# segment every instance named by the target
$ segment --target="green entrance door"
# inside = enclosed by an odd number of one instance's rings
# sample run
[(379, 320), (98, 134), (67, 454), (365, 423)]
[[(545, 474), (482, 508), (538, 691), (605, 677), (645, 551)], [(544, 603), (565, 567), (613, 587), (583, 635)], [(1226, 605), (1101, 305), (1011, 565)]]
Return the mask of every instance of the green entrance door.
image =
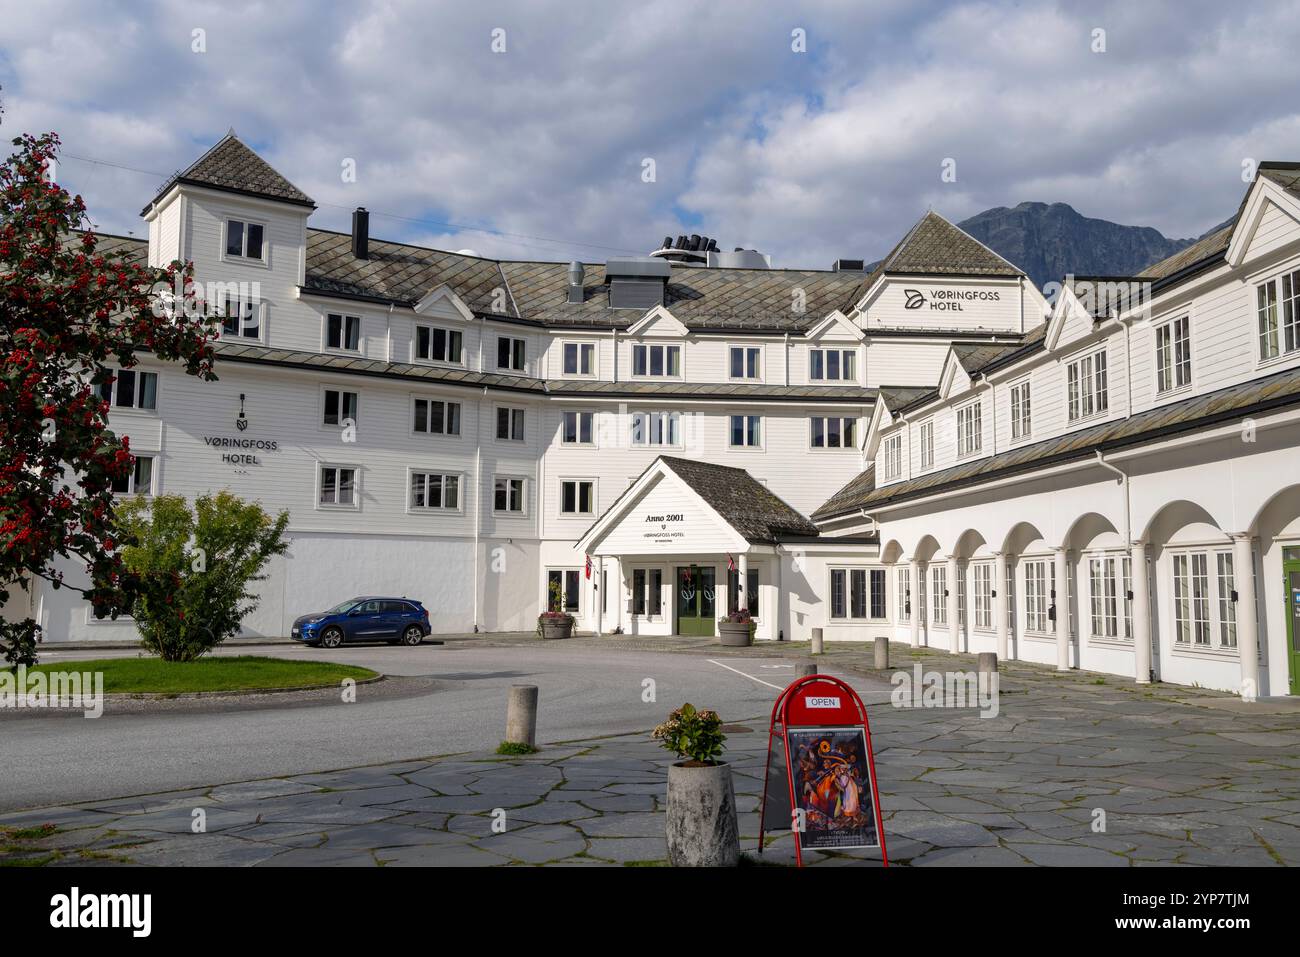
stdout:
[(715, 569), (710, 566), (682, 566), (677, 568), (676, 633), (682, 635), (711, 636), (715, 633), (716, 604)]
[(1291, 695), (1300, 694), (1300, 558), (1296, 557), (1296, 549), (1288, 549), (1283, 565), (1285, 592), (1287, 604), (1286, 612), (1290, 689)]

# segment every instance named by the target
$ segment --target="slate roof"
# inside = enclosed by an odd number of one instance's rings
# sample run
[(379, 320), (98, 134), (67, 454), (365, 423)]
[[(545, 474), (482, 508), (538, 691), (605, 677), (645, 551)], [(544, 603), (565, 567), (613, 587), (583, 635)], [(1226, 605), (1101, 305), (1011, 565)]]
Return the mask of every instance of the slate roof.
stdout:
[(239, 140), (232, 130), (188, 168), (168, 180), (154, 198), (154, 203), (160, 199), (176, 184), (191, 184), (246, 195), (262, 197), (315, 209), (314, 201), (280, 174), (252, 150)]
[(1243, 416), (1300, 404), (1300, 369), (1290, 369), (1203, 395), (1195, 396), (1119, 419), (1075, 431), (877, 489), (871, 468), (859, 475), (812, 513), (813, 520), (825, 520), (873, 506), (895, 503), (952, 490), (1067, 461), (1093, 457), (1095, 452), (1122, 449), (1231, 421), (1240, 421)]
[(783, 535), (818, 536), (818, 529), (813, 523), (743, 469), (669, 456), (661, 456), (655, 461), (662, 461), (751, 544), (773, 543)]
[(1024, 275), (1023, 271), (933, 211), (928, 211), (912, 228), (876, 268), (855, 286), (849, 298), (840, 306), (845, 312), (854, 307), (882, 275), (947, 275), (1016, 277)]

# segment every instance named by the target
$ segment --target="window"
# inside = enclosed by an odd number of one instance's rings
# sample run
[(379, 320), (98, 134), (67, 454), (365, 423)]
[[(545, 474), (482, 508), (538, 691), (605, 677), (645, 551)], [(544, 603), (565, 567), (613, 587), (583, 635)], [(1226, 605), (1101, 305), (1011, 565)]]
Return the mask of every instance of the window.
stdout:
[(1273, 359), (1279, 355), (1277, 295), (1276, 287), (1272, 281), (1257, 287), (1257, 304), (1259, 335), (1259, 351), (1261, 360)]
[(993, 625), (992, 604), (992, 577), (993, 565), (986, 563), (972, 565), (974, 589), (974, 627), (978, 629), (991, 629)]
[(731, 379), (743, 379), (756, 380), (761, 377), (761, 347), (732, 346), (729, 350), (729, 375)]
[(324, 394), (324, 401), (323, 424), (329, 426), (342, 426), (348, 424), (349, 420), (353, 423), (357, 421), (359, 402), (359, 395), (355, 392), (332, 389), (325, 389)]
[(503, 336), (497, 336), (497, 368), (515, 371), (525, 371), (526, 365), (526, 343), (525, 339)]
[(1090, 608), (1090, 633), (1092, 637), (1115, 640), (1131, 638), (1131, 622), (1127, 597), (1129, 560), (1121, 556), (1102, 555), (1089, 558)]
[(958, 449), (958, 456), (972, 455), (979, 452), (982, 446), (982, 403), (977, 401), (956, 410)]
[(549, 611), (561, 611), (575, 615), (580, 609), (580, 572), (574, 568), (564, 570), (548, 570), (547, 581), (547, 606)]
[(226, 256), (260, 261), (264, 261), (264, 228), (263, 224), (233, 219), (227, 219), (226, 224), (226, 243), (225, 248)]
[(1108, 408), (1107, 373), (1107, 362), (1105, 350), (1073, 360), (1067, 366), (1068, 402), (1069, 420), (1074, 421), (1106, 412)]
[(932, 586), (931, 590), (932, 610), (932, 621), (937, 625), (947, 625), (947, 569), (945, 564), (931, 565)]
[(901, 565), (896, 567), (897, 601), (896, 605), (898, 622), (910, 621), (910, 604), (911, 600), (910, 569)]
[(1216, 587), (1218, 598), (1219, 626), (1220, 646), (1224, 648), (1237, 648), (1234, 592), (1233, 555), (1229, 552), (1218, 552), (1216, 556)]
[(425, 434), (459, 436), (461, 428), (461, 405), (457, 402), (417, 398), (413, 402), (413, 432), (420, 434)]
[(102, 383), (98, 386), (98, 393), (100, 398), (115, 408), (130, 408), (144, 410), (156, 410), (157, 374), (124, 369), (116, 372), (114, 381)]
[(589, 376), (594, 375), (594, 369), (595, 343), (563, 343), (563, 373), (567, 376)]
[(679, 432), (680, 412), (639, 412), (633, 414), (631, 442), (635, 446), (677, 446), (679, 442)]
[(561, 484), (561, 514), (592, 514), (594, 510), (594, 482), (590, 480), (563, 480)]
[(654, 618), (662, 615), (662, 595), (663, 573), (661, 569), (655, 568), (647, 569), (633, 569), (632, 602), (634, 615)]
[(933, 467), (934, 461), (933, 420), (927, 420), (918, 426), (919, 438), (919, 445), (920, 469), (925, 470)]
[[(758, 609), (758, 601), (759, 597), (758, 584), (759, 578), (757, 569), (747, 569), (744, 605), (754, 618), (759, 618)], [(728, 570), (728, 612), (732, 613), (739, 609), (739, 575), (738, 570)]]
[(588, 445), (593, 444), (593, 430), (594, 412), (566, 411), (562, 415), (562, 443)]
[(410, 506), (412, 509), (445, 510), (459, 510), (459, 476), (454, 474), (411, 472)]
[(901, 433), (897, 433), (883, 440), (880, 456), (881, 466), (880, 470), (883, 480), (890, 481), (900, 478), (902, 474)]
[(732, 448), (747, 447), (755, 448), (761, 446), (761, 417), (754, 415), (730, 415), (729, 443)]
[(506, 441), (525, 441), (525, 409), (500, 407), (496, 411), (496, 439)]
[(887, 617), (886, 586), (886, 573), (884, 569), (869, 569), (870, 595), (870, 617), (879, 621)]
[(814, 381), (850, 381), (855, 379), (855, 349), (811, 349), (810, 354), (810, 379)]
[(635, 344), (633, 348), (633, 376), (676, 377), (681, 375), (680, 363), (681, 349), (679, 345), (657, 345)]
[(1027, 631), (1040, 633), (1048, 631), (1048, 562), (1044, 560), (1032, 560), (1024, 563), (1025, 571), (1025, 627)]
[(228, 337), (260, 339), (260, 309), (258, 303), (253, 300), (225, 294), (222, 307), (222, 335)]
[(330, 349), (353, 351), (360, 351), (360, 329), (361, 319), (357, 316), (334, 314), (328, 314), (326, 321), (326, 347)]
[(321, 466), (319, 476), (319, 504), (325, 506), (356, 507), (356, 469), (349, 467)]
[(460, 331), (449, 330), (427, 325), (416, 325), (415, 330), (415, 359), (420, 360), (462, 364), (462, 354), (463, 339)]
[(1025, 380), (1011, 387), (1010, 395), (1011, 413), (1011, 431), (1013, 441), (1028, 437), (1031, 433), (1031, 418), (1030, 385), (1029, 380)]
[[(1300, 349), (1300, 270), (1286, 274), (1277, 280), (1271, 280), (1257, 287), (1257, 302), (1259, 345), (1260, 361), (1276, 358), (1281, 352), (1290, 353)], [(1279, 315), (1279, 298), (1282, 308)], [(1279, 326), (1282, 334), (1279, 339)]]
[(856, 419), (851, 417), (823, 416), (813, 416), (810, 421), (812, 448), (856, 448), (855, 433)]
[(1157, 391), (1163, 393), (1189, 385), (1191, 380), (1189, 317), (1184, 316), (1157, 327), (1155, 331), (1156, 349)]
[(133, 456), (133, 466), (130, 474), (125, 477), (112, 480), (111, 487), (113, 492), (119, 494), (136, 494), (151, 495), (153, 490), (153, 456)]
[(522, 514), (524, 510), (524, 478), (495, 478), (494, 483), (494, 511), (502, 513), (513, 513)]
[(1236, 614), (1234, 595), (1235, 584), (1232, 552), (1195, 550), (1172, 555), (1175, 643), (1184, 647), (1211, 650), (1235, 651), (1237, 645)]

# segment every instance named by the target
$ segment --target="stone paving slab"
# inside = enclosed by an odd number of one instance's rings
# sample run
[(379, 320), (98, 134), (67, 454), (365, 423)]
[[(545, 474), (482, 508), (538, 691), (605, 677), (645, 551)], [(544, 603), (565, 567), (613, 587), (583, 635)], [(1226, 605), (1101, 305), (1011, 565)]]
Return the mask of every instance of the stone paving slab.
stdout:
[[(910, 866), (1256, 866), (1300, 863), (1300, 712), (1290, 708), (1224, 708), (1230, 697), (1194, 689), (1136, 685), (1077, 672), (1065, 675), (1013, 662), (1003, 664), (999, 716), (983, 720), (974, 709), (891, 707), (885, 694), (867, 695), (890, 862)], [(484, 754), (435, 757), (0, 815), (0, 863), (273, 866), (622, 866), (666, 863), (663, 807), (669, 757), (645, 733), (551, 745), (535, 755), (505, 758)], [(724, 715), (754, 730), (729, 735), (744, 855), (752, 863), (793, 864), (790, 832), (769, 833), (761, 859), (756, 852), (766, 739), (765, 716)], [(894, 646), (896, 667), (923, 660), (927, 670), (970, 670), (970, 658)], [(805, 853), (809, 866), (879, 865), (878, 851)], [(869, 650), (836, 647), (821, 667), (886, 678), (864, 666)], [(747, 657), (790, 655), (790, 649), (754, 648)], [(702, 641), (683, 653), (719, 654), (718, 646)], [(206, 832), (192, 833), (193, 810), (206, 813)], [(639, 642), (660, 652), (663, 641)]]

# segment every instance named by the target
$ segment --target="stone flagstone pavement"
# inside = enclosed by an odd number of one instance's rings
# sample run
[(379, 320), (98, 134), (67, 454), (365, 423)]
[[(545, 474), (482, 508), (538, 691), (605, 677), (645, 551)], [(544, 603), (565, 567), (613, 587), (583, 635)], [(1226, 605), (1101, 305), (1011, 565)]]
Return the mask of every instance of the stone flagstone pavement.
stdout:
[[(1246, 706), (1231, 697), (1171, 686), (1136, 687), (1130, 682), (1079, 672), (1061, 674), (1012, 662), (1004, 664), (999, 716), (982, 719), (974, 709), (893, 708), (882, 680), (879, 693), (868, 696), (890, 863), (918, 866), (1057, 865), (1275, 865), (1300, 863), (1300, 714), (1284, 707)], [(665, 863), (663, 800), (669, 755), (646, 735), (629, 735), (547, 746), (538, 755), (504, 758), (489, 754), (455, 755), (0, 815), (0, 863), (186, 865), (632, 865)], [(789, 832), (780, 832), (759, 859), (756, 850), (767, 716), (751, 716), (729, 735), (746, 863), (794, 863)], [(970, 668), (969, 659), (896, 647), (903, 670), (915, 659), (930, 669)], [(878, 852), (807, 853), (811, 865), (879, 864)], [(853, 672), (862, 666), (843, 652), (828, 662)], [(495, 809), (505, 811), (505, 833), (492, 831)], [(198, 809), (206, 816), (204, 833), (191, 830)]]

